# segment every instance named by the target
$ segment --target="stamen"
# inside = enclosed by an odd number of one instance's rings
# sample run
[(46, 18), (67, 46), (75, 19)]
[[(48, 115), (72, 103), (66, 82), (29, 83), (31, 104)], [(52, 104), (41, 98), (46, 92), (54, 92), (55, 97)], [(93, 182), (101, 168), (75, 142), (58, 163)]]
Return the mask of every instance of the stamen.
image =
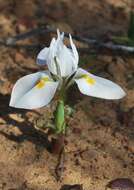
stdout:
[(43, 88), (48, 81), (49, 83), (50, 79), (48, 77), (44, 77), (40, 79), (38, 83), (37, 83), (35, 87), (39, 89)]

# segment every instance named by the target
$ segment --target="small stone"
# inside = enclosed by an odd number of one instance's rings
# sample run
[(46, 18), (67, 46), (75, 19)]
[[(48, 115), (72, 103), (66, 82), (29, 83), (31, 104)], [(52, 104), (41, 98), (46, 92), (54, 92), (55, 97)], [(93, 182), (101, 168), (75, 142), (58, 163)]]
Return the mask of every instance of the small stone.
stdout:
[(88, 150), (81, 153), (81, 155), (82, 159), (88, 161), (94, 160), (98, 158), (98, 152), (95, 150)]
[(63, 185), (60, 190), (83, 190), (83, 189), (82, 185), (76, 184), (74, 185)]
[(106, 186), (108, 188), (116, 190), (134, 190), (134, 184), (132, 180), (127, 178), (120, 178), (113, 180), (109, 182)]

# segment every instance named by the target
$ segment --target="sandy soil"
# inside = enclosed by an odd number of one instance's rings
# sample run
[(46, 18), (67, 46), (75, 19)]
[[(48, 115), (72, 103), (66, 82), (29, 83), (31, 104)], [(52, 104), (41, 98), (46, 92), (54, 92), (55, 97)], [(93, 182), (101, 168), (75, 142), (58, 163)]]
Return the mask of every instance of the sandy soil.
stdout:
[[(8, 107), (12, 87), (16, 80), (22, 76), (39, 70), (38, 66), (34, 63), (37, 52), (33, 51), (26, 51), (19, 49), (0, 47), (0, 140), (0, 190), (63, 190), (64, 185), (78, 184), (82, 185), (84, 190), (104, 190), (107, 183), (115, 178), (126, 177), (134, 180), (134, 116), (134, 89), (133, 91), (134, 82), (133, 78), (134, 72), (134, 60), (132, 57), (105, 55), (98, 55), (94, 58), (87, 55), (81, 55), (83, 59), (87, 61), (80, 66), (92, 72), (115, 81), (123, 87), (127, 95), (122, 101), (108, 101), (80, 95), (78, 89), (74, 88), (69, 95), (68, 103), (74, 110), (73, 115), (67, 119), (69, 127), (66, 139), (66, 145), (65, 150), (66, 154), (64, 166), (65, 166), (64, 173), (60, 181), (56, 181), (55, 168), (57, 164), (58, 156), (54, 155), (50, 152), (50, 138), (44, 134), (35, 129), (35, 121), (45, 117), (44, 122), (48, 122), (52, 114), (53, 105), (46, 108), (30, 111), (15, 109)], [(40, 11), (38, 1), (24, 1), (24, 5), (17, 4), (17, 1), (13, 1), (15, 4), (0, 0), (0, 7), (1, 11), (0, 18), (0, 28), (1, 36), (0, 38), (13, 35), (17, 32), (23, 32), (35, 26), (39, 23), (43, 23), (43, 19), (47, 19), (44, 22), (59, 26), (65, 30), (87, 35), (94, 33), (96, 36), (100, 36), (110, 29), (117, 29), (113, 32), (121, 31), (122, 33), (126, 32), (127, 25), (124, 19), (128, 19), (128, 11), (130, 7), (130, 1), (121, 0), (116, 3), (112, 0), (104, 1), (108, 3), (103, 5), (97, 1), (92, 2), (89, 6), (87, 1), (78, 1), (76, 5), (74, 1), (63, 1), (62, 4), (57, 3), (56, 6), (57, 13), (49, 11), (54, 9), (54, 0), (46, 1), (46, 6), (45, 13)], [(112, 14), (101, 10), (109, 8), (109, 6), (116, 7), (117, 23), (114, 23), (117, 27), (113, 27)], [(100, 19), (99, 26), (95, 21), (93, 26), (89, 20), (94, 17)], [(103, 22), (107, 20), (108, 26), (101, 27)], [(78, 14), (82, 15), (79, 23), (77, 23)], [(120, 11), (125, 16), (117, 18)], [(82, 17), (88, 25), (82, 24)], [(28, 2), (31, 12), (26, 9)], [(87, 14), (83, 15), (81, 10), (85, 10)], [(68, 17), (60, 19), (65, 13)], [(104, 16), (97, 16), (96, 11)], [(24, 11), (19, 11), (24, 6)], [(119, 21), (124, 24), (118, 25)], [(37, 41), (34, 39), (27, 42)], [(38, 13), (36, 17), (35, 17), (35, 12)], [(121, 9), (122, 6), (126, 8)]]

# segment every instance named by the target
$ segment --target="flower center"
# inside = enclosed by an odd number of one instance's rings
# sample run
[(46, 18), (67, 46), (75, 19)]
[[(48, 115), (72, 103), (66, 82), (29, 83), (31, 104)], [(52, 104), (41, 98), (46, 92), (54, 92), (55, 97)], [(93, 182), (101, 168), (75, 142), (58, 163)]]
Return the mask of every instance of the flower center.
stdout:
[(94, 79), (88, 75), (84, 74), (80, 77), (83, 78), (84, 78), (88, 84), (93, 85), (94, 85), (96, 81), (94, 80), (96, 79)]
[(35, 87), (39, 89), (43, 88), (48, 81), (49, 83), (50, 79), (48, 77), (45, 77), (41, 78), (38, 82)]

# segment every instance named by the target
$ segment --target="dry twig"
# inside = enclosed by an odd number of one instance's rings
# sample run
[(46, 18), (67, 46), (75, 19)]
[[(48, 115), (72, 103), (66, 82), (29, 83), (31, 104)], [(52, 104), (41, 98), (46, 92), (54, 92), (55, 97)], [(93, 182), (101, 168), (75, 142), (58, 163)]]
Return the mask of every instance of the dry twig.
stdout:
[[(98, 53), (103, 51), (104, 50), (109, 50), (115, 53), (131, 54), (132, 56), (134, 53), (134, 47), (122, 45), (116, 44), (115, 45), (112, 41), (104, 43), (104, 42), (99, 41), (96, 39), (91, 39), (76, 35), (72, 35), (73, 39), (78, 40), (76, 41), (82, 42), (90, 46), (88, 47), (90, 48), (79, 49), (82, 51), (88, 52), (90, 51), (88, 50), (95, 49)], [(50, 27), (42, 26), (22, 34), (17, 35), (12, 37), (7, 38), (6, 40), (0, 39), (0, 45), (2, 45), (8, 47), (18, 48), (33, 49), (40, 49), (45, 46), (42, 44), (33, 44), (29, 45), (17, 44), (18, 41), (26, 39), (32, 37), (42, 34), (51, 33), (56, 33), (56, 31), (55, 29)], [(68, 33), (65, 33), (65, 37), (69, 37)]]

